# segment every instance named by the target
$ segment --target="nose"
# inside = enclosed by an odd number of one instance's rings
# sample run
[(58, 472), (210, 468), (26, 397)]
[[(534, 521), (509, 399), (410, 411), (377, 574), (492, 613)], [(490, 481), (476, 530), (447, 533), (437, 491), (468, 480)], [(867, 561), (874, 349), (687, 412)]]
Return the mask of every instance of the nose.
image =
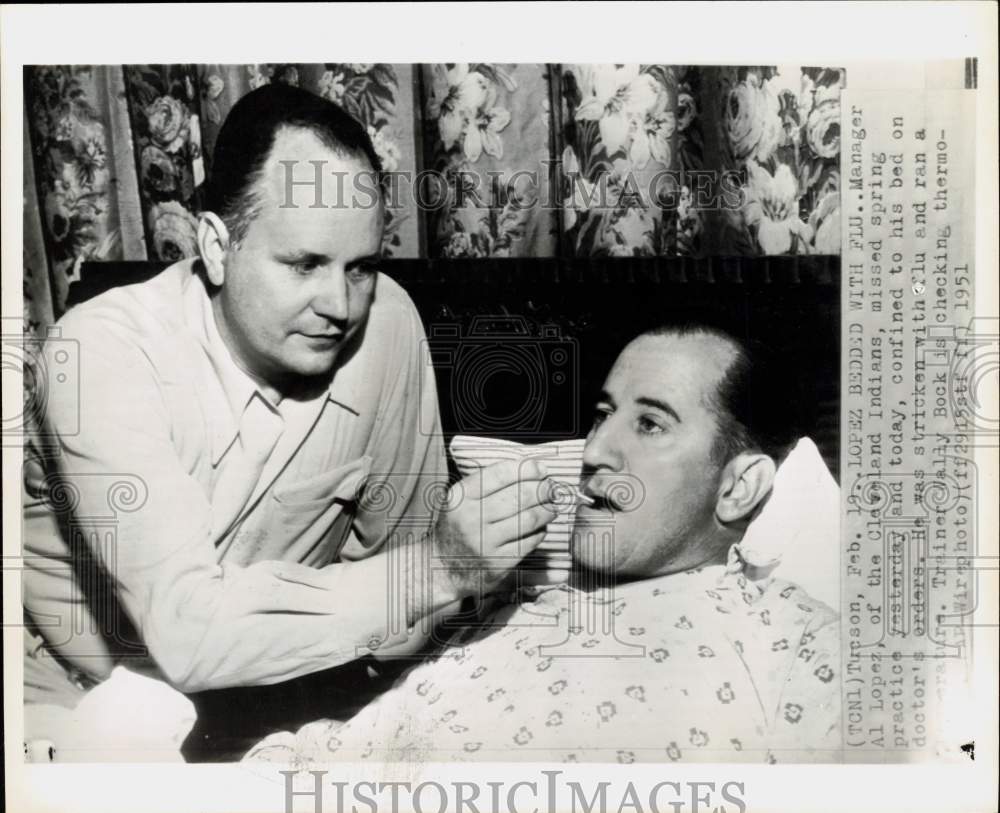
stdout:
[(618, 439), (618, 427), (615, 415), (610, 415), (592, 428), (584, 448), (583, 457), (583, 467), (585, 472), (593, 472), (602, 470), (618, 472), (624, 469), (624, 457)]
[(348, 319), (349, 313), (348, 287), (344, 268), (340, 265), (332, 265), (322, 274), (317, 276), (317, 283), (318, 287), (312, 301), (312, 308), (317, 314), (334, 323), (343, 323)]

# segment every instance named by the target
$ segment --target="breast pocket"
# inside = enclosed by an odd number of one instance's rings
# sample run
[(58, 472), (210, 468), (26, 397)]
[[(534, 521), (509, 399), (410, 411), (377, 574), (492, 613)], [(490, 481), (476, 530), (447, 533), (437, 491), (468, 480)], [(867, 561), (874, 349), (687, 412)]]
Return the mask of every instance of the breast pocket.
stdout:
[(369, 476), (372, 459), (366, 456), (302, 481), (276, 486), (272, 494), (272, 512), (275, 531), (283, 535), (300, 554), (299, 560), (313, 564), (327, 563), (335, 558), (350, 530), (360, 492)]

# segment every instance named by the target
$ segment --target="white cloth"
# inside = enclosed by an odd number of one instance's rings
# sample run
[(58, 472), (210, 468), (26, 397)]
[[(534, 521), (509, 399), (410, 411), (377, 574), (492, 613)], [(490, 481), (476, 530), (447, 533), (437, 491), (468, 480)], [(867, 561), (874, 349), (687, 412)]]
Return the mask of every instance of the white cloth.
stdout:
[(32, 732), (30, 740), (25, 743), (26, 762), (159, 762), (184, 762), (179, 749), (195, 723), (196, 715), (193, 703), (166, 683), (117, 666), (107, 680), (86, 694), (74, 710), (48, 704), (25, 705), (25, 729)]

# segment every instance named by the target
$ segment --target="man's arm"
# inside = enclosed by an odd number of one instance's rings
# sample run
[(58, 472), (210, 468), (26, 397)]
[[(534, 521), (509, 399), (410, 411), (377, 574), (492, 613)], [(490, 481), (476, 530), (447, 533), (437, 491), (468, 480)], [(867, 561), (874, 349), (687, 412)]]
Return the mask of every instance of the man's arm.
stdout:
[[(399, 432), (399, 442), (424, 462), (404, 504), (412, 507), (412, 532), (380, 554), (319, 568), (267, 560), (243, 567), (219, 562), (211, 540), (211, 505), (201, 484), (189, 473), (174, 422), (188, 391), (159, 375), (126, 326), (71, 316), (64, 324), (64, 335), (79, 340), (81, 393), (78, 434), (76, 405), (64, 400), (50, 403), (49, 426), (59, 437), (61, 482), (75, 492), (73, 514), (77, 518), (107, 517), (109, 475), (120, 474), (140, 479), (145, 488), (144, 502), (116, 515), (113, 551), (88, 536), (85, 542), (110, 575), (117, 599), (137, 629), (156, 664), (174, 686), (189, 692), (240, 685), (271, 684), (344, 663), (370, 652), (389, 649), (411, 639), (413, 622), (475, 592), (477, 584), (429, 564), (439, 533), (429, 533), (424, 493), (417, 485), (435, 474), (440, 435), (425, 435), (423, 440)], [(494, 478), (485, 502), (475, 495), (441, 524), (451, 547), (468, 559), (488, 555), (513, 539), (522, 556), (544, 535), (544, 525), (555, 513), (528, 501), (539, 483), (526, 484), (519, 493), (516, 470)], [(388, 598), (406, 610), (401, 623), (389, 623)], [(509, 564), (491, 560), (487, 569), (509, 568)], [(403, 574), (391, 556), (402, 552)], [(423, 390), (420, 398), (433, 397), (433, 390)], [(479, 523), (484, 516), (490, 521), (484, 530)]]
[(451, 601), (442, 595), (430, 596), (429, 533), (438, 516), (439, 503), (448, 485), (449, 475), (444, 449), (435, 376), (420, 316), (408, 295), (390, 278), (379, 275), (376, 304), (367, 328), (366, 341), (373, 341), (383, 358), (378, 367), (383, 379), (376, 411), (376, 421), (366, 450), (373, 460), (364, 493), (357, 508), (352, 530), (340, 553), (341, 561), (357, 561), (370, 557), (372, 549), (381, 549), (390, 578), (387, 593), (373, 594), (369, 599), (383, 608), (383, 627), (410, 631), (399, 645), (382, 647), (374, 654), (379, 658), (405, 657), (418, 652), (426, 642), (433, 627), (442, 620), (442, 608)]
[[(122, 326), (69, 319), (64, 334), (79, 341), (81, 386), (79, 432), (75, 434), (76, 404), (61, 400), (50, 403), (48, 422), (59, 438), (59, 480), (74, 493), (73, 518), (87, 520), (109, 515), (108, 486), (116, 474), (138, 479), (144, 486), (144, 502), (115, 516), (114, 550), (89, 537), (84, 541), (111, 576), (117, 599), (131, 619), (160, 670), (177, 687), (189, 692), (224, 686), (273, 683), (350, 661), (377, 645), (387, 644), (384, 596), (389, 593), (389, 573), (383, 556), (320, 568), (277, 562), (259, 562), (244, 568), (218, 563), (211, 539), (211, 506), (201, 485), (186, 469), (174, 437), (171, 382), (162, 380)], [(395, 638), (405, 640), (405, 627)]]
[[(541, 539), (533, 522), (545, 524), (552, 516), (538, 505), (541, 473), (527, 466), (509, 466), (494, 470), (482, 480), (473, 476), (446, 493), (448, 480), (434, 371), (421, 318), (407, 295), (390, 280), (381, 278), (379, 295), (387, 297), (394, 313), (392, 319), (381, 318), (375, 336), (380, 344), (391, 348), (386, 383), (370, 448), (374, 463), (352, 536), (340, 555), (346, 560), (368, 555), (366, 546), (384, 538), (392, 592), (371, 597), (386, 608), (387, 624), (396, 630), (405, 627), (412, 631), (403, 643), (379, 648), (376, 658), (406, 657), (420, 650), (435, 627), (459, 609), (462, 597), (478, 594), (496, 581), (496, 571), (506, 572)], [(491, 534), (499, 546), (508, 541), (485, 519), (491, 510), (514, 519), (506, 532), (511, 539), (521, 537), (511, 550), (491, 550)], [(516, 489), (506, 488), (517, 479), (523, 481)], [(448, 509), (440, 514), (447, 497)]]

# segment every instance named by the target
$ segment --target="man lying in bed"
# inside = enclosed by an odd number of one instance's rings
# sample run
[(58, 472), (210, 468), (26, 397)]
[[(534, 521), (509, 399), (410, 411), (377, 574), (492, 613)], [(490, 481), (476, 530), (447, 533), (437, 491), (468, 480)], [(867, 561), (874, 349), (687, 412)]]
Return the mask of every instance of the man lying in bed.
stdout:
[[(746, 528), (769, 495), (777, 467), (794, 439), (780, 377), (731, 336), (706, 328), (666, 328), (640, 336), (623, 350), (606, 380), (584, 450), (581, 488), (595, 503), (578, 507), (572, 543), (575, 570), (569, 585), (537, 591), (493, 612), (482, 625), (463, 631), (437, 658), (414, 668), (393, 689), (346, 723), (322, 721), (264, 740), (247, 758), (287, 762), (340, 760), (403, 761), (499, 760), (588, 761), (827, 761), (839, 747), (839, 632), (835, 613), (794, 584), (758, 575), (745, 561), (740, 544)], [(626, 511), (620, 493), (639, 494)]]

